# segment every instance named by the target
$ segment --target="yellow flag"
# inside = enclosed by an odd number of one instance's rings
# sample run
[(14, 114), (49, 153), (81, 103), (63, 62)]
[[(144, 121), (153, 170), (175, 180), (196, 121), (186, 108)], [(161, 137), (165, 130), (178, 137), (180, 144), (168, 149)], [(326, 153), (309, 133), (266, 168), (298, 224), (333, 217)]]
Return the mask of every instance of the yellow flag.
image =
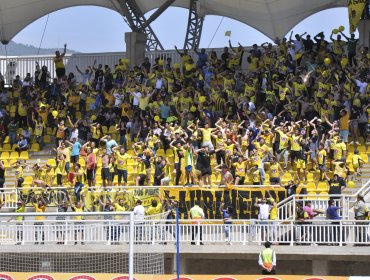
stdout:
[(349, 17), (350, 33), (351, 33), (355, 32), (360, 20), (365, 6), (367, 1), (365, 0), (348, 0), (348, 13)]
[(230, 37), (231, 35), (231, 31), (227, 31), (225, 32), (225, 36), (226, 36)]

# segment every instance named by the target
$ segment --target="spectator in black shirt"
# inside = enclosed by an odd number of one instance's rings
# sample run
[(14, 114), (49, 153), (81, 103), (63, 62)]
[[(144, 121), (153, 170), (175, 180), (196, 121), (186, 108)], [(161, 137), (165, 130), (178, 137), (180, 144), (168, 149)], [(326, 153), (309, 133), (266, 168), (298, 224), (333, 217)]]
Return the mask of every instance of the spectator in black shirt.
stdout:
[(200, 169), (204, 185), (211, 185), (211, 177), (212, 173), (211, 162), (211, 155), (215, 153), (215, 151), (214, 150), (210, 151), (208, 146), (204, 147), (204, 148), (196, 150), (196, 152), (198, 155), (198, 162), (200, 165)]
[(87, 125), (87, 121), (86, 120), (80, 121), (82, 120), (78, 121), (78, 135), (79, 139), (78, 139), (81, 144), (84, 144), (88, 139), (88, 135), (90, 131), (90, 127)]
[(304, 45), (305, 51), (311, 53), (313, 50), (314, 43), (313, 40), (312, 40), (310, 35), (308, 35), (307, 34), (306, 39), (302, 39)]

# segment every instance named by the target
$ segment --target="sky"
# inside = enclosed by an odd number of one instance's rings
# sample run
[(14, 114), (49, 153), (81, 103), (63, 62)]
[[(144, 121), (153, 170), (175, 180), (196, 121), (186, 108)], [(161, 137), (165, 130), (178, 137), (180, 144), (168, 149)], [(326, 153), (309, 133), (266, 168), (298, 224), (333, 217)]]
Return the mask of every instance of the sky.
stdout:
[[(68, 48), (85, 53), (108, 52), (119, 52), (125, 50), (124, 33), (131, 30), (117, 12), (105, 8), (89, 6), (80, 6), (57, 11), (50, 14), (41, 47), (46, 48), (63, 48), (64, 43), (68, 43)], [(264, 35), (255, 29), (235, 20), (218, 16), (206, 16), (204, 21), (200, 47), (208, 47), (215, 48), (227, 45), (229, 37), (225, 37), (225, 31), (232, 31), (231, 41), (234, 45), (239, 42), (246, 47), (256, 43), (260, 44), (270, 40)], [(154, 31), (165, 49), (173, 49), (175, 45), (182, 49), (184, 42), (188, 16), (188, 10), (181, 8), (171, 7), (151, 24)], [(300, 23), (292, 29), (296, 33), (302, 33), (306, 31), (311, 35), (315, 35), (323, 30), (328, 38), (332, 29), (344, 25), (348, 32), (348, 16), (346, 8), (336, 8), (320, 12), (311, 16)], [(13, 40), (18, 43), (28, 44), (39, 47), (47, 16), (45, 16), (32, 23), (15, 36)], [(167, 28), (170, 21), (172, 28)], [(146, 14), (147, 18), (153, 11)], [(221, 24), (216, 33), (216, 28)]]

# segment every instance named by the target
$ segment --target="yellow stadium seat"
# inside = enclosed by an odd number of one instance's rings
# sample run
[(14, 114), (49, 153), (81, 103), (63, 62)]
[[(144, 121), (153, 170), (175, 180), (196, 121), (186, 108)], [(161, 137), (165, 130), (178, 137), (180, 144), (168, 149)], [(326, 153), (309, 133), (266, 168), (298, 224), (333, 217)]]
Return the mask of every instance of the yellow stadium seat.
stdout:
[(17, 160), (18, 159), (10, 159), (9, 162), (9, 166), (12, 167)]
[(102, 158), (100, 157), (98, 157), (97, 163), (97, 167), (100, 167), (101, 169), (102, 163)]
[(270, 180), (270, 176), (267, 172), (265, 175), (265, 185), (268, 181), (269, 184)]
[(353, 153), (354, 151), (355, 150), (353, 145), (349, 145), (348, 147), (348, 151), (349, 153)]
[(316, 186), (314, 182), (308, 182), (306, 186), (307, 192), (316, 192)]
[(56, 128), (53, 128), (47, 127), (47, 133), (45, 134), (50, 135), (54, 135), (56, 131)]
[(9, 143), (9, 136), (6, 136), (4, 140), (3, 144), (8, 143)]
[(104, 135), (108, 134), (108, 127), (106, 126), (102, 126), (102, 130)]
[(319, 200), (329, 200), (329, 197), (328, 192), (324, 191), (322, 191), (318, 197)]
[(50, 135), (44, 135), (44, 142), (47, 143), (51, 143), (51, 140)]
[(325, 182), (319, 182), (317, 186), (317, 191), (322, 192), (327, 192), (328, 190), (328, 184)]
[(316, 200), (317, 198), (316, 193), (314, 192), (308, 192), (308, 194), (307, 199), (310, 200)]
[(40, 149), (40, 145), (38, 143), (34, 143), (30, 146), (32, 147), (28, 150), (32, 152), (39, 151)]
[(281, 179), (281, 180), (283, 184), (289, 182), (291, 179), (292, 181), (292, 176), (291, 174), (287, 172), (288, 173), (284, 173), (284, 174)]
[(360, 156), (362, 160), (366, 163), (370, 162), (369, 161), (368, 156), (366, 153), (361, 153)]
[(9, 159), (9, 152), (2, 152), (0, 158), (0, 159), (5, 160)]
[(314, 174), (312, 172), (308, 172), (307, 175), (307, 182), (313, 182), (314, 180)]
[(47, 164), (53, 167), (56, 167), (57, 163), (56, 165), (56, 160), (52, 158), (47, 160)]
[(10, 151), (11, 149), (11, 145), (8, 143), (4, 143), (4, 144), (2, 148), (3, 151)]
[(9, 158), (10, 159), (17, 159), (15, 160), (19, 159), (19, 155), (18, 152), (11, 152)]
[(29, 158), (29, 156), (28, 151), (22, 151), (19, 157), (20, 159), (24, 160), (28, 160)]
[(8, 160), (4, 159), (1, 159), (3, 163), (3, 166), (6, 168), (10, 167), (9, 166), (9, 164)]

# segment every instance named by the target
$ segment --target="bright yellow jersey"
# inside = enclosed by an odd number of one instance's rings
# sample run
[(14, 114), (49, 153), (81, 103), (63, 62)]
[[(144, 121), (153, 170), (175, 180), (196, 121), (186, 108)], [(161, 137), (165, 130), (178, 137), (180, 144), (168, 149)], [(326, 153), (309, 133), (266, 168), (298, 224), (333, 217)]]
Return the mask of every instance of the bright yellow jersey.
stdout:
[(18, 179), (23, 177), (24, 176), (23, 174), (24, 168), (21, 166), (17, 168), (15, 168), (15, 178)]
[(146, 215), (153, 215), (160, 214), (162, 211), (162, 204), (160, 203), (158, 203), (156, 207), (151, 207), (153, 206), (148, 207), (148, 209), (146, 211)]
[(125, 153), (126, 154), (121, 154), (120, 152), (116, 152), (117, 164), (117, 169), (120, 170), (127, 170), (127, 160), (133, 157), (131, 157), (131, 156)]
[[(73, 208), (74, 212), (76, 212), (83, 213), (84, 211), (83, 212), (83, 207), (81, 206), (82, 207), (78, 207), (74, 206)], [(83, 216), (76, 216), (75, 215), (74, 220), (83, 220)]]
[(72, 147), (67, 147), (65, 148), (64, 148), (62, 152), (65, 157), (65, 162), (70, 162), (70, 158), (72, 149)]
[(242, 163), (237, 162), (232, 165), (235, 167), (235, 174), (236, 176), (245, 177), (246, 175), (245, 171), (246, 167), (246, 162), (242, 162)]
[(204, 128), (200, 128), (200, 130), (202, 133), (202, 142), (207, 142), (211, 141), (211, 136), (212, 128), (207, 128), (209, 129)]
[(279, 130), (276, 132), (278, 132), (280, 136), (279, 149), (280, 150), (286, 149), (288, 148), (289, 140), (290, 138), (283, 132)]
[[(35, 210), (36, 213), (40, 213), (45, 212), (46, 206), (44, 205), (39, 207), (37, 203), (34, 204)], [(36, 220), (38, 221), (45, 220), (45, 217), (43, 216), (36, 216), (35, 219)]]
[(276, 163), (270, 165), (270, 177), (276, 178), (280, 177), (280, 164), (276, 162)]
[(41, 122), (35, 121), (35, 125), (34, 134), (36, 136), (41, 136), (43, 132), (43, 130), (45, 126), (43, 122)]
[(324, 150), (320, 150), (318, 153), (318, 164), (320, 165), (324, 164), (324, 160), (327, 155), (326, 151), (323, 149)]
[(56, 69), (60, 69), (66, 67), (64, 66), (63, 57), (55, 57), (54, 59), (55, 67)]
[(252, 172), (252, 179), (253, 183), (260, 183), (260, 173), (258, 169)]
[(58, 161), (55, 171), (56, 174), (66, 175), (65, 164), (66, 166), (66, 162), (65, 160), (61, 160), (59, 161)]
[(47, 186), (51, 187), (53, 185), (54, 177), (54, 170), (52, 169), (49, 171), (45, 171), (43, 176), (43, 180)]
[(259, 155), (254, 155), (250, 157), (252, 167), (253, 166), (258, 166), (258, 168), (261, 168), (261, 159)]
[(219, 138), (221, 137), (217, 137), (215, 138), (216, 142), (216, 149), (219, 149), (224, 147), (225, 145), (225, 139), (223, 137)]
[(301, 151), (302, 148), (299, 142), (300, 142), (301, 136), (299, 136), (293, 135), (293, 137), (292, 135), (290, 139), (291, 145), (291, 150), (294, 151)]
[(352, 158), (352, 163), (354, 167), (359, 167), (360, 163), (362, 160), (361, 156), (357, 154), (354, 154)]
[(342, 142), (340, 143), (335, 144), (334, 149), (334, 160), (341, 160), (343, 156), (344, 151), (346, 151), (346, 144)]
[(23, 117), (27, 116), (27, 105), (22, 103), (23, 102), (19, 102), (18, 105), (18, 112), (19, 116), (23, 116)]

